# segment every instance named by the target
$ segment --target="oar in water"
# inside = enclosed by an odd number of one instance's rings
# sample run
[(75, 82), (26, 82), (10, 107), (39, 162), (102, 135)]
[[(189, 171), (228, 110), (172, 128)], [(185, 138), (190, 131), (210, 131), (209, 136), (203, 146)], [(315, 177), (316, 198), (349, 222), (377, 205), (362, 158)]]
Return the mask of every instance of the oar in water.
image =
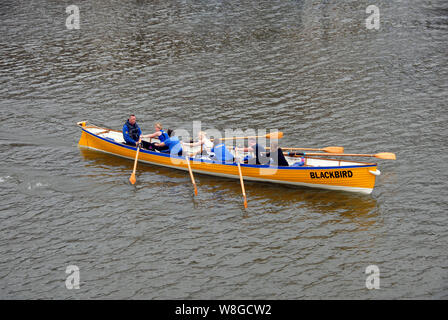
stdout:
[(129, 179), (129, 181), (132, 183), (130, 184), (135, 184), (136, 180), (135, 174), (137, 165), (139, 152), (141, 139), (139, 139), (139, 141), (136, 154), (134, 165), (133, 171)]
[[(332, 146), (331, 147), (319, 148), (294, 148), (282, 147), (282, 149), (287, 150), (295, 150), (314, 151), (323, 151), (329, 153), (343, 153), (344, 151), (344, 147)], [(270, 149), (270, 147), (266, 147), (265, 149)]]
[(235, 160), (237, 163), (239, 174), (240, 182), (242, 190), (242, 192), (244, 200), (244, 207), (247, 208), (247, 200), (245, 190), (243, 179), (243, 178), (240, 165), (239, 159), (235, 159)]
[(190, 162), (188, 158), (189, 158), (189, 157), (188, 153), (185, 158), (187, 163), (191, 179), (192, 183), (194, 187), (194, 192), (197, 197), (198, 192), (197, 189), (197, 188), (193, 174), (191, 167)]
[[(221, 138), (218, 140), (230, 140), (241, 139), (258, 138), (277, 139), (279, 139), (283, 137), (283, 132), (273, 132), (275, 133), (270, 133), (263, 136), (253, 136), (237, 137)], [(213, 139), (210, 140), (213, 141)]]
[(369, 157), (373, 157), (381, 159), (390, 160), (396, 160), (396, 155), (393, 153), (385, 152), (374, 154), (344, 154), (346, 153), (340, 154), (334, 153), (330, 154), (320, 153), (307, 153), (305, 154), (301, 153), (287, 152), (289, 153), (284, 153), (284, 155), (289, 156), (301, 156), (305, 155), (312, 156), (352, 156)]

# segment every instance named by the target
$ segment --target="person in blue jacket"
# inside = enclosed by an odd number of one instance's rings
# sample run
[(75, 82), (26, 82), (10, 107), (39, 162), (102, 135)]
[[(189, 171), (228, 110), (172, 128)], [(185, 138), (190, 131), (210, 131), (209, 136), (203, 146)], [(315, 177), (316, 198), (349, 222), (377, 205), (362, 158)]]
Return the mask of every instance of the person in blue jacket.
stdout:
[[(154, 147), (161, 149), (160, 151), (165, 153), (169, 153), (171, 155), (177, 155), (181, 156), (183, 151), (182, 146), (178, 137), (174, 136), (174, 132), (172, 129), (168, 129), (167, 132), (169, 138), (160, 143), (154, 143)], [(167, 147), (168, 149), (164, 148), (162, 147)]]
[[(138, 146), (140, 138), (141, 138), (142, 134), (142, 132), (140, 128), (136, 122), (136, 117), (132, 114), (125, 123), (123, 127), (123, 137), (127, 145), (136, 146), (134, 147)], [(144, 141), (140, 141), (143, 147), (147, 149), (151, 149), (151, 145), (148, 142)]]
[(234, 157), (229, 151), (226, 147), (224, 143), (219, 139), (214, 139), (214, 145), (211, 151), (214, 155), (211, 159), (219, 161), (223, 163), (233, 163), (234, 161)]

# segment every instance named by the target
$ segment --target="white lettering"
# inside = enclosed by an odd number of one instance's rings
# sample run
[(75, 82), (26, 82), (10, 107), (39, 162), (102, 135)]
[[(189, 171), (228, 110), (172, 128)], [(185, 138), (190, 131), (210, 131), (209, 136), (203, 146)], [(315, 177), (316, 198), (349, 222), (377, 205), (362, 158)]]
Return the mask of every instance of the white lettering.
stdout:
[(366, 280), (366, 288), (370, 290), (371, 289), (380, 289), (380, 272), (378, 266), (374, 265), (370, 265), (366, 268), (365, 273), (369, 275)]
[(71, 14), (67, 17), (66, 21), (66, 25), (67, 29), (71, 30), (74, 29), (80, 29), (80, 21), (79, 10), (78, 6), (74, 5), (68, 5), (70, 6), (66, 7), (66, 13), (69, 14)]
[(66, 274), (69, 274), (65, 282), (66, 288), (70, 290), (74, 289), (78, 289), (80, 288), (79, 284), (80, 280), (80, 275), (79, 268), (75, 265), (68, 265), (66, 269)]
[(372, 13), (366, 20), (366, 28), (370, 30), (373, 29), (374, 29), (378, 30), (380, 27), (380, 12), (378, 7), (374, 5), (369, 5), (366, 9), (366, 13), (368, 14)]

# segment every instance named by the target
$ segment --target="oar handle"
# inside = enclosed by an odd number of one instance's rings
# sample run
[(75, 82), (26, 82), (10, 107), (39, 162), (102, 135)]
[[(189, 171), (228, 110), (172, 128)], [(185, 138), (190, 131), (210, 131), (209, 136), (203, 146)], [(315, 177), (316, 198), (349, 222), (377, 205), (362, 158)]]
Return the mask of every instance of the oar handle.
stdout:
[[(280, 132), (275, 132), (271, 133), (261, 136), (252, 136), (238, 137), (220, 138), (218, 139), (221, 140), (228, 140), (243, 139), (258, 138), (277, 139), (281, 139), (283, 136), (283, 132), (278, 131)], [(213, 141), (213, 139), (210, 140)]]
[(355, 156), (364, 157), (373, 157), (386, 160), (396, 160), (396, 155), (393, 153), (385, 152), (374, 154), (356, 154), (336, 153), (306, 153), (287, 152), (289, 153), (284, 153), (284, 155), (291, 156), (302, 156), (306, 155), (311, 156), (342, 156), (357, 157)]
[(135, 161), (134, 163), (133, 174), (135, 174), (138, 160), (138, 156), (140, 147), (141, 139), (139, 139), (139, 140), (136, 153)]
[(296, 156), (300, 156), (311, 155), (308, 153), (304, 154), (306, 153), (294, 152), (284, 152), (283, 154), (287, 156), (293, 157)]
[[(344, 147), (336, 146), (329, 146), (331, 147), (317, 148), (312, 148), (294, 147), (282, 147), (283, 150), (294, 150), (313, 151), (321, 151), (329, 153), (343, 153), (344, 151)], [(265, 149), (270, 149), (270, 147), (266, 147)]]

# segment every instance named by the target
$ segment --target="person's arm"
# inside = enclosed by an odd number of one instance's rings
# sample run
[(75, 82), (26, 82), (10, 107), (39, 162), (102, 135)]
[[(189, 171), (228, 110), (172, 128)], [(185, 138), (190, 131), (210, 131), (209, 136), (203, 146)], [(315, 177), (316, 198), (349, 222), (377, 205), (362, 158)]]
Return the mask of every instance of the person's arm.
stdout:
[(242, 148), (236, 147), (235, 150), (245, 152), (254, 152), (254, 149), (251, 147), (244, 147)]
[(258, 163), (262, 165), (269, 163), (270, 159), (270, 158), (266, 156), (266, 151), (264, 147), (260, 145), (257, 144), (255, 147), (256, 158)]
[(181, 143), (184, 147), (185, 146), (193, 147), (198, 146), (202, 144), (199, 142), (185, 142), (181, 141)]
[(159, 147), (164, 147), (169, 145), (170, 143), (171, 145), (171, 141), (169, 137), (168, 139), (163, 142), (157, 143), (155, 143), (153, 144)]
[(160, 137), (161, 133), (162, 132), (158, 131), (152, 134), (149, 134), (142, 137), (149, 138), (153, 138)]
[(199, 146), (205, 143), (203, 142), (205, 141), (200, 140), (199, 141), (192, 143), (190, 143), (191, 148), (192, 147)]

